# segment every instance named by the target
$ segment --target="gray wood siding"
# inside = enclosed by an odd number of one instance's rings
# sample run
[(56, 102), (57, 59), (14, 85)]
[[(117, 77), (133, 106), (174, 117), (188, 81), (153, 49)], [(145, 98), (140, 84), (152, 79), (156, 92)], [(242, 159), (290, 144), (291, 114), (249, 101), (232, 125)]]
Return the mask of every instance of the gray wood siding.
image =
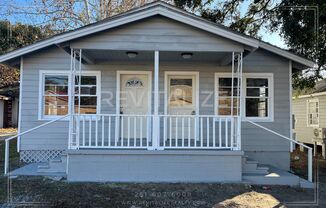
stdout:
[[(274, 77), (274, 122), (262, 122), (260, 124), (281, 134), (286, 136), (290, 136), (290, 107), (289, 84), (289, 61), (266, 51), (258, 50), (244, 59), (244, 67), (243, 72), (246, 73), (252, 72), (259, 73), (273, 73)], [(243, 143), (243, 149), (249, 151), (265, 150), (268, 151), (289, 151), (289, 142), (263, 130), (244, 122), (242, 125)]]
[(99, 49), (128, 50), (150, 50), (173, 51), (243, 51), (243, 46), (234, 42), (183, 24), (163, 17), (156, 16), (134, 23), (125, 25), (121, 27), (80, 39), (71, 43), (71, 47), (76, 48)]
[(301, 142), (308, 143), (312, 144), (312, 138), (314, 137), (313, 133), (313, 129), (316, 127), (311, 127), (307, 125), (307, 102), (309, 99), (313, 99), (318, 98), (319, 102), (319, 127), (324, 128), (326, 128), (326, 95), (322, 95), (318, 96), (312, 96), (309, 98), (297, 98), (293, 99), (292, 104), (293, 102), (293, 113), (295, 116), (295, 127), (296, 139)]
[[(289, 111), (289, 89), (288, 82), (289, 80), (288, 61), (264, 51), (259, 50), (244, 58), (244, 73), (261, 72), (274, 74), (274, 122), (265, 122), (261, 124), (282, 134), (288, 136), (290, 127), (289, 120), (290, 116)], [(39, 70), (69, 70), (70, 62), (70, 58), (63, 50), (53, 48), (24, 58), (23, 90), (22, 113), (22, 132), (46, 121), (38, 121), (38, 112)], [(214, 97), (213, 93), (207, 100), (207, 96), (214, 91), (214, 72), (230, 72), (230, 67), (218, 67), (211, 63), (182, 63), (164, 62), (160, 64), (160, 82), (159, 87), (162, 92), (164, 88), (164, 71), (199, 71), (200, 97), (200, 114), (214, 114)], [(101, 113), (115, 113), (116, 107), (115, 93), (116, 91), (116, 70), (153, 70), (153, 62), (135, 64), (119, 63), (115, 63), (103, 65), (85, 65), (82, 70), (92, 70), (101, 71), (101, 82), (102, 92)], [(67, 148), (68, 127), (68, 121), (61, 121), (46, 128), (40, 129), (33, 133), (27, 135), (22, 138), (22, 149), (63, 149)], [(289, 144), (282, 139), (277, 137), (247, 123), (243, 123), (242, 134), (242, 146), (244, 151), (289, 151)], [(163, 92), (160, 97), (160, 113), (164, 112)], [(204, 99), (206, 102), (204, 107), (203, 105)]]
[[(46, 70), (65, 71), (70, 69), (70, 56), (62, 50), (55, 48), (48, 48), (29, 56), (24, 57), (23, 62), (24, 63), (22, 88), (21, 121), (21, 130), (22, 132), (46, 122), (47, 121), (39, 121), (38, 118), (39, 88), (39, 70)], [(67, 146), (68, 130), (68, 121), (60, 121), (37, 130), (21, 137), (21, 146), (22, 150), (31, 150), (54, 149), (64, 149), (64, 146)]]

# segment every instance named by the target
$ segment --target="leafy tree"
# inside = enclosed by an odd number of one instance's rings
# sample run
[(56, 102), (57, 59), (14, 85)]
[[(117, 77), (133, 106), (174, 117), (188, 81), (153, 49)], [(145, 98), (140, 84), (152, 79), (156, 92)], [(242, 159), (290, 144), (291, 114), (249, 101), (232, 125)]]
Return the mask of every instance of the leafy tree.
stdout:
[(316, 81), (323, 78), (322, 73), (326, 71), (326, 1), (322, 0), (312, 0), (308, 1), (304, 0), (283, 0), (275, 10), (276, 17), (273, 21), (272, 28), (280, 28), (281, 34), (286, 42), (286, 43), (294, 53), (315, 60), (317, 64), (317, 68), (304, 71), (298, 71), (293, 74), (293, 80), (294, 88), (298, 90), (305, 90), (305, 88), (311, 88), (315, 86)]
[[(0, 55), (2, 54), (35, 42), (44, 38), (51, 35), (51, 31), (48, 27), (42, 28), (29, 25), (26, 25), (18, 23), (13, 25), (11, 25), (9, 21), (0, 21)], [(18, 82), (19, 78), (19, 70), (15, 68), (10, 67), (0, 64), (0, 87), (8, 86)]]
[(213, 22), (222, 24), (236, 31), (255, 37), (260, 38), (259, 33), (260, 29), (268, 23), (268, 20), (272, 14), (273, 9), (275, 6), (274, 0), (255, 0), (248, 4), (247, 9), (242, 11), (240, 10), (245, 7), (245, 3), (249, 3), (246, 0), (180, 0), (174, 0), (176, 6), (190, 10), (197, 13), (204, 18), (209, 20)]

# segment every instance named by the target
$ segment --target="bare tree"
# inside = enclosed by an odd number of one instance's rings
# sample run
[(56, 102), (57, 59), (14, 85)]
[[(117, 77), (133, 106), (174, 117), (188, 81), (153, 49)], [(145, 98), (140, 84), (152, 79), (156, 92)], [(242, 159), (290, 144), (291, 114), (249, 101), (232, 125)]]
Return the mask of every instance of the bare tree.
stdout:
[[(12, 0), (7, 0), (6, 6), (0, 4), (0, 16), (9, 17), (14, 15), (17, 20), (16, 16), (21, 16), (25, 20), (30, 20), (32, 25), (50, 25), (53, 30), (60, 32), (73, 29), (98, 21), (143, 5), (154, 1), (156, 0), (40, 0), (26, 1), (24, 4), (18, 5)], [(166, 0), (166, 2), (171, 2), (171, 0)]]

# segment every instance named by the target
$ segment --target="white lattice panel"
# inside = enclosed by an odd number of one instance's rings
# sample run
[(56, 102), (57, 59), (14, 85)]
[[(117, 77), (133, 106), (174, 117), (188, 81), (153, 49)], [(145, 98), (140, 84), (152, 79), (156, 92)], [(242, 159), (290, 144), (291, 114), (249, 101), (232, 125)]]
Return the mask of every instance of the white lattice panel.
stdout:
[(46, 162), (52, 159), (54, 159), (61, 156), (63, 152), (63, 150), (21, 150), (20, 153), (20, 160), (26, 163), (41, 162)]

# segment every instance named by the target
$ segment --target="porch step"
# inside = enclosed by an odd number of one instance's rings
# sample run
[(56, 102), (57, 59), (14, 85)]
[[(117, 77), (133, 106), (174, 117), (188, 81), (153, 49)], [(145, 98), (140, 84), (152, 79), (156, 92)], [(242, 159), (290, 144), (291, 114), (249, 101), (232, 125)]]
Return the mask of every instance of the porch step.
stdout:
[(244, 156), (242, 160), (242, 170), (243, 174), (268, 174), (269, 168), (268, 166), (265, 166), (258, 164), (258, 162), (254, 160), (250, 160), (248, 157)]
[(56, 173), (60, 172), (65, 173), (66, 171), (66, 156), (64, 155), (58, 158), (52, 159), (48, 162), (49, 163), (43, 164), (38, 166), (38, 168), (37, 172), (40, 173)]

